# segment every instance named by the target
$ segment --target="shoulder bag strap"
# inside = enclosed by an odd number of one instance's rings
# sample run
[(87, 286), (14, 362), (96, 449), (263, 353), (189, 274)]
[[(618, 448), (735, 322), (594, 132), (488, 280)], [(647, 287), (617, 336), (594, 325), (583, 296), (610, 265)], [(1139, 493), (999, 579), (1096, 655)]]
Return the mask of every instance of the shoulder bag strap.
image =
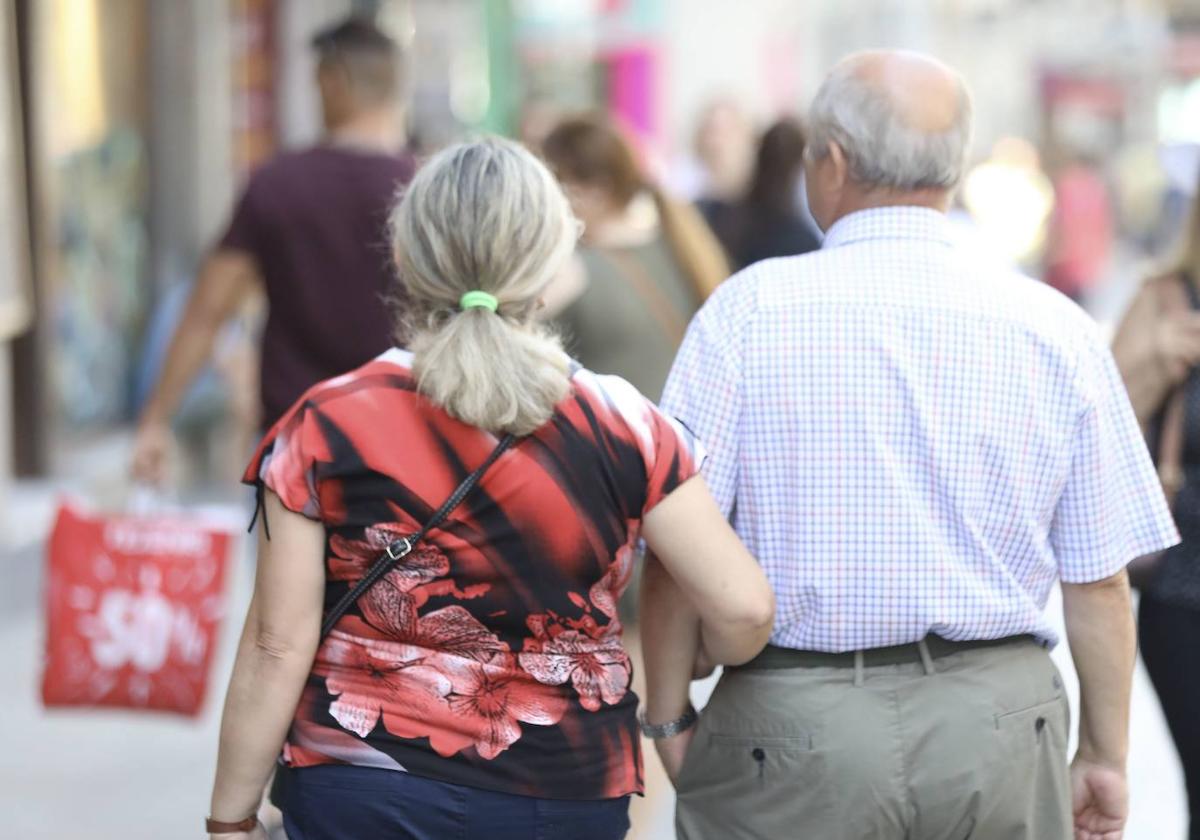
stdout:
[(486, 460), (462, 482), (445, 502), (419, 530), (410, 535), (391, 542), (359, 582), (339, 600), (326, 616), (322, 625), (320, 639), (324, 640), (351, 606), (404, 558), (411, 553), (430, 531), (439, 526), (477, 484), (488, 470), (515, 441), (514, 436), (510, 434), (503, 437)]
[(657, 323), (665, 336), (677, 347), (681, 344), (686, 332), (689, 321), (654, 280), (649, 271), (641, 261), (631, 254), (615, 249), (610, 250), (596, 249), (626, 281)]

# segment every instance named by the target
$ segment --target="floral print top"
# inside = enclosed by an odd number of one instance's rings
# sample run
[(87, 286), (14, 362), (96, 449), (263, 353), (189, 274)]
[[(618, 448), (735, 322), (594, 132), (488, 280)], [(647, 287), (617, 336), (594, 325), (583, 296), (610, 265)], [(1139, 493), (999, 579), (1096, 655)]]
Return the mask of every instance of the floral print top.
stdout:
[[(284, 761), (295, 767), (337, 762), (407, 771), (456, 784), (544, 798), (605, 799), (642, 791), (643, 781), (629, 658), (622, 644), (617, 602), (630, 580), (642, 516), (698, 470), (701, 456), (691, 436), (623, 380), (579, 369), (572, 376), (574, 388), (547, 424), (506, 452), (449, 518), (354, 605), (320, 647), (284, 748)], [(326, 531), (326, 607), (331, 607), (376, 561), (389, 541), (417, 530), (497, 444), (495, 436), (458, 422), (417, 393), (409, 354), (394, 348), (358, 370), (315, 386), (267, 433), (244, 478), (274, 490), (287, 508), (324, 524)]]

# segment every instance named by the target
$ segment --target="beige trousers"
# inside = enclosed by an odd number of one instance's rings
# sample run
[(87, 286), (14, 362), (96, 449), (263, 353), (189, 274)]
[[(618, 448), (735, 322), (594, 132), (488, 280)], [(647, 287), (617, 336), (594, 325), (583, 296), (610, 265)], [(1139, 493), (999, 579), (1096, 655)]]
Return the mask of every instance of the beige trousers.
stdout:
[(1070, 713), (1060, 677), (1047, 652), (1030, 640), (997, 647), (960, 651), (931, 661), (863, 668), (820, 667), (730, 671), (723, 677), (702, 717), (678, 783), (677, 833), (680, 840), (1068, 840), (1072, 837), (1067, 746)]

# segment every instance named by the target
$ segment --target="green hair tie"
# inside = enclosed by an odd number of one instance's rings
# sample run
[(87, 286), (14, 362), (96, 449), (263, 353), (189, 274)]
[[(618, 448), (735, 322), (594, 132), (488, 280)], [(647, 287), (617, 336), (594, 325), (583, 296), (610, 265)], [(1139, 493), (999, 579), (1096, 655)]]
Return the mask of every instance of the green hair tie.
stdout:
[(492, 294), (479, 290), (473, 290), (463, 294), (460, 300), (460, 309), (464, 311), (474, 308), (482, 308), (487, 309), (493, 313), (497, 311), (499, 304), (498, 299)]

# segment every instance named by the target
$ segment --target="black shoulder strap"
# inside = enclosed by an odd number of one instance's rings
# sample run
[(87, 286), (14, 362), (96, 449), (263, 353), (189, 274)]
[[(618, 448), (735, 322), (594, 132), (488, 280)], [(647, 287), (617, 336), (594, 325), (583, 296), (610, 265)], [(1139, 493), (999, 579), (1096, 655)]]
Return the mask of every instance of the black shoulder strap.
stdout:
[(429, 532), (440, 525), (478, 483), (490, 468), (515, 441), (514, 436), (510, 434), (503, 437), (486, 460), (464, 480), (427, 522), (415, 533), (391, 542), (359, 582), (339, 600), (324, 619), (321, 630), (321, 641), (325, 639), (339, 620), (355, 602), (412, 551), (426, 537)]

